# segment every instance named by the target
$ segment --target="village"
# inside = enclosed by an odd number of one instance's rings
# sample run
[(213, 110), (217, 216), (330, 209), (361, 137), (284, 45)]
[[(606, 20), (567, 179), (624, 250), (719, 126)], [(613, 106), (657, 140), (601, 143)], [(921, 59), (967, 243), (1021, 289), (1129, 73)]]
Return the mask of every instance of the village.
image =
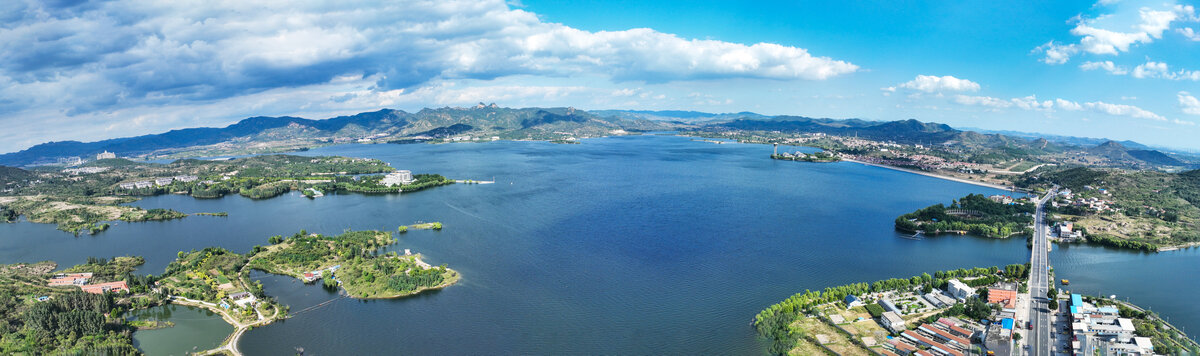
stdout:
[[(1023, 339), (1032, 332), (1027, 309), (1021, 307), (1030, 297), (1023, 278), (1029, 272), (1010, 266), (979, 276), (948, 279), (942, 288), (929, 288), (931, 284), (914, 283), (910, 288), (850, 295), (839, 301), (816, 306), (806, 315), (798, 319), (789, 327), (803, 335), (791, 353), (814, 354), (831, 352), (842, 355), (909, 355), (932, 356), (995, 355), (1022, 355), (1029, 351)], [(1079, 294), (1055, 294), (1051, 305), (1054, 313), (1055, 355), (1086, 355), (1073, 350), (1109, 350), (1102, 354), (1139, 355), (1155, 355), (1151, 338), (1135, 335), (1135, 322), (1109, 300), (1104, 307), (1087, 301)], [(935, 284), (939, 279), (930, 279)]]

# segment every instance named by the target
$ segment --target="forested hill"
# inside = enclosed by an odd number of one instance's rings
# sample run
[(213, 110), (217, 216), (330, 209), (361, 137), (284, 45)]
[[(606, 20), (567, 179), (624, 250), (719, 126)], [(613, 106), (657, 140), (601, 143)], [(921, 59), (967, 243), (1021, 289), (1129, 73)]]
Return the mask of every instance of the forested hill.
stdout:
[(898, 121), (882, 122), (859, 120), (841, 120), (821, 119), (793, 116), (782, 116), (769, 120), (758, 120), (740, 119), (728, 122), (707, 125), (704, 129), (715, 130), (726, 129), (760, 131), (776, 131), (798, 133), (821, 133), (844, 136), (857, 136), (865, 139), (911, 143), (939, 144), (951, 141), (1000, 141), (999, 135), (984, 135), (972, 132), (967, 136), (963, 136), (966, 132), (954, 129), (947, 125), (938, 123), (926, 123), (913, 119)]
[(389, 109), (319, 120), (291, 117), (252, 117), (222, 128), (193, 128), (174, 130), (164, 133), (91, 142), (66, 141), (41, 144), (19, 152), (0, 155), (0, 164), (14, 166), (53, 162), (59, 158), (76, 156), (88, 159), (103, 151), (113, 152), (120, 156), (131, 156), (166, 150), (173, 150), (226, 143), (238, 144), (295, 141), (327, 142), (340, 139), (352, 140), (367, 137), (400, 138), (421, 135), (444, 136), (462, 134), (478, 136), (501, 136), (507, 138), (523, 138), (546, 139), (548, 135), (565, 133), (578, 136), (602, 136), (618, 130), (658, 130), (674, 128), (671, 124), (646, 120), (598, 116), (585, 111), (571, 108), (502, 108), (495, 105), (480, 105), (468, 108), (452, 108), (424, 109), (415, 113)]

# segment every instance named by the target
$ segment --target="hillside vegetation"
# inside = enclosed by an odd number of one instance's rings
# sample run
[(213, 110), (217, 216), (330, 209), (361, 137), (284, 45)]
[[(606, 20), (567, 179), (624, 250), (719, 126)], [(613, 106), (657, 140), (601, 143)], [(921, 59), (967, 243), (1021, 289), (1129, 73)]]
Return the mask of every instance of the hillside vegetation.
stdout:
[[(1200, 230), (1196, 227), (1200, 219), (1200, 170), (1175, 173), (1142, 170), (1138, 171), (1119, 169), (1100, 169), (1078, 167), (1066, 169), (1043, 169), (1024, 175), (1017, 180), (1016, 185), (1036, 189), (1045, 189), (1055, 184), (1073, 191), (1073, 201), (1059, 199), (1060, 207), (1049, 210), (1060, 219), (1072, 221), (1083, 228), (1091, 241), (1117, 247), (1126, 247), (1152, 251), (1164, 248), (1196, 243), (1200, 242)], [(1082, 199), (1087, 200), (1094, 199), (1111, 203), (1111, 209), (1103, 211), (1078, 207), (1074, 202)]]

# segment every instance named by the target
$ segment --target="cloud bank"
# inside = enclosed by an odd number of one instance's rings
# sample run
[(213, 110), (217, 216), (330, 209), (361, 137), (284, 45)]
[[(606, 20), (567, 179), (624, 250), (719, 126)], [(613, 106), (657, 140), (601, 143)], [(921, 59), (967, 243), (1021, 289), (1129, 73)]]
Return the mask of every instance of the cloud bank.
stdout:
[(516, 76), (566, 77), (599, 76), (613, 82), (631, 81), (657, 83), (706, 79), (753, 78), (776, 80), (824, 80), (860, 70), (854, 63), (811, 54), (803, 48), (767, 43), (744, 44), (702, 39), (689, 39), (645, 28), (591, 32), (540, 20), (534, 13), (512, 8), (501, 0), (287, 2), (283, 1), (171, 1), (117, 0), (104, 2), (13, 0), (0, 4), (0, 123), (22, 116), (101, 115), (134, 108), (211, 103), (291, 88), (333, 85), (346, 78), (371, 78), (373, 92), (417, 92), (456, 80), (487, 80)]

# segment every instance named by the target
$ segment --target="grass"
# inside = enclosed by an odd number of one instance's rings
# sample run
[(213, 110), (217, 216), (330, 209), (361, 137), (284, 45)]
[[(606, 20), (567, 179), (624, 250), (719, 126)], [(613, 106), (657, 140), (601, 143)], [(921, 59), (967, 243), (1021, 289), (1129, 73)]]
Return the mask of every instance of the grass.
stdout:
[[(856, 344), (852, 343), (845, 335), (835, 328), (816, 318), (805, 318), (796, 322), (796, 326), (815, 339), (819, 335), (825, 335), (829, 341), (825, 346), (832, 350), (840, 355), (870, 355), (871, 353)], [(807, 342), (802, 339), (801, 343)]]
[(1008, 171), (1017, 172), (1023, 172), (1032, 168), (1038, 165), (1038, 162), (1026, 161), (1022, 161), (1012, 166), (1007, 169)]
[(438, 222), (431, 222), (429, 223), (422, 223), (410, 225), (409, 224), (408, 228), (415, 229), (421, 229), (442, 230), (442, 223)]

